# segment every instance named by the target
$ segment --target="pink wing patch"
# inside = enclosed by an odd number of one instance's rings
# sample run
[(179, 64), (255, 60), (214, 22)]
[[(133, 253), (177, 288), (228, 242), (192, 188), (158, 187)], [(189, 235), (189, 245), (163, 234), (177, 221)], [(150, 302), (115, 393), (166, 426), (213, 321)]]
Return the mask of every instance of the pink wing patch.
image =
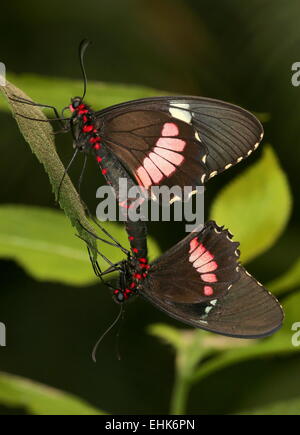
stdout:
[[(202, 280), (207, 283), (213, 283), (217, 282), (217, 277), (215, 273), (210, 273), (218, 269), (218, 265), (214, 259), (214, 255), (206, 249), (204, 245), (199, 242), (197, 238), (195, 238), (190, 241), (189, 260), (200, 275)], [(204, 295), (209, 296), (213, 295), (213, 288), (210, 286), (204, 286)]]
[(152, 184), (159, 184), (164, 179), (169, 177), (176, 172), (176, 168), (184, 162), (184, 156), (178, 153), (181, 152), (186, 148), (186, 141), (174, 137), (179, 135), (179, 127), (174, 123), (164, 123), (161, 133), (161, 137), (157, 141), (153, 149), (144, 159), (142, 165), (137, 168), (135, 172), (140, 184), (144, 186), (147, 190)]
[(213, 294), (213, 288), (209, 286), (204, 286), (204, 295), (207, 296), (212, 296)]
[(174, 123), (165, 123), (162, 130), (162, 136), (178, 136), (179, 132), (179, 130), (176, 124)]

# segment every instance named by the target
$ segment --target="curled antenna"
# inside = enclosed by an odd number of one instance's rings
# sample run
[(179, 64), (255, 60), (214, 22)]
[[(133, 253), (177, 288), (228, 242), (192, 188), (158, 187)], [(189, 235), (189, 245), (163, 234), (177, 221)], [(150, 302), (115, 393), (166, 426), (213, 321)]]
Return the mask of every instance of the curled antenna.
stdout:
[(87, 48), (90, 44), (91, 43), (89, 40), (85, 39), (81, 41), (79, 47), (79, 57), (80, 65), (82, 73), (83, 79), (83, 86), (84, 86), (83, 90), (83, 94), (81, 98), (81, 102), (83, 100), (86, 94), (87, 78), (84, 66), (84, 54)]
[(122, 316), (124, 307), (122, 303), (120, 309), (120, 310), (116, 318), (106, 331), (104, 332), (94, 346), (92, 353), (92, 358), (95, 363), (96, 363), (96, 356), (97, 350), (99, 345), (103, 339), (118, 322), (121, 317)]

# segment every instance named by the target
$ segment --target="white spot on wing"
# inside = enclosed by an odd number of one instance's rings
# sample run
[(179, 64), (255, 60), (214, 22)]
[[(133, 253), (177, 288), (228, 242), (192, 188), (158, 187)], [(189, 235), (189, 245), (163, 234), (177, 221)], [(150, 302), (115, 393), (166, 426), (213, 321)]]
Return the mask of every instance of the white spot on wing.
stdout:
[(206, 176), (206, 174), (203, 174), (201, 178), (201, 183), (204, 183)]
[(205, 313), (207, 314), (211, 311), (213, 307), (209, 306), (208, 305), (205, 309)]
[(239, 157), (237, 160), (237, 164), (238, 163), (242, 160), (243, 160), (243, 157)]
[(206, 163), (207, 155), (204, 155), (201, 160), (203, 160), (201, 161), (205, 164)]
[(209, 174), (209, 178), (211, 178), (215, 176), (215, 174), (216, 176), (218, 172), (216, 171), (214, 171)]
[(258, 145), (259, 147), (259, 142), (258, 142), (254, 145), (254, 149), (257, 149)]
[(226, 170), (232, 166), (232, 163), (230, 163), (225, 166), (225, 170)]
[(197, 130), (195, 133), (195, 138), (199, 141), (201, 142), (201, 139)]
[(254, 151), (252, 149), (248, 151), (247, 156), (248, 156)]
[(169, 111), (172, 116), (173, 117), (180, 120), (190, 124), (192, 119), (192, 114), (189, 109), (190, 109), (190, 105), (187, 103), (179, 103), (175, 101), (171, 101)]
[(215, 306), (217, 302), (217, 299), (213, 300), (211, 300), (210, 303), (211, 305)]

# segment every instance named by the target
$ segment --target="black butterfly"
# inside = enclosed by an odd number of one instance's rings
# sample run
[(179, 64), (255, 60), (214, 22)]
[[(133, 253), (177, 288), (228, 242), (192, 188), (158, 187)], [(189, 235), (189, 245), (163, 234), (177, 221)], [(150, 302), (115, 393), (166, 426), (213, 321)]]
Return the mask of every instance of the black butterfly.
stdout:
[[(232, 104), (210, 98), (187, 96), (170, 96), (140, 99), (112, 106), (100, 111), (95, 111), (83, 101), (86, 90), (86, 76), (83, 64), (83, 56), (89, 41), (82, 41), (80, 48), (80, 62), (84, 79), (84, 89), (83, 96), (70, 99), (72, 103), (63, 110), (69, 109), (72, 113), (70, 118), (59, 117), (57, 110), (53, 106), (57, 119), (64, 122), (64, 131), (71, 130), (74, 138), (74, 145), (77, 151), (94, 154), (105, 175), (108, 154), (115, 156), (128, 171), (138, 184), (148, 190), (155, 185), (198, 187), (217, 174), (231, 167), (250, 155), (258, 146), (263, 136), (263, 128), (257, 118), (246, 110)], [(36, 104), (22, 99), (17, 99), (21, 103)]]
[[(127, 259), (111, 267), (103, 274), (97, 267), (97, 263), (92, 260), (97, 275), (102, 279), (104, 274), (112, 272), (118, 270), (120, 274), (118, 284), (115, 288), (110, 285), (116, 302), (121, 303), (137, 295), (142, 296), (168, 315), (186, 324), (209, 331), (228, 336), (246, 338), (255, 338), (262, 337), (272, 334), (281, 326), (283, 319), (283, 311), (276, 298), (253, 277), (239, 263), (239, 256), (238, 243), (233, 241), (231, 233), (217, 225), (214, 221), (210, 221), (199, 231), (192, 232), (186, 237), (149, 265), (147, 258), (127, 252)], [(131, 236), (135, 231), (134, 225), (140, 229), (140, 223), (131, 224)]]

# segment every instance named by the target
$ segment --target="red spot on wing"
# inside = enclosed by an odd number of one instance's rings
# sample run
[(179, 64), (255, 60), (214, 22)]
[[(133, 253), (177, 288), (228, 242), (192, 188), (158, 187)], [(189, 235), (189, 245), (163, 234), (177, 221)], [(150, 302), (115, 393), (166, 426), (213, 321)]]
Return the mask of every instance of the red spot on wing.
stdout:
[(204, 286), (204, 292), (205, 296), (212, 296), (213, 294), (213, 288), (210, 286)]

